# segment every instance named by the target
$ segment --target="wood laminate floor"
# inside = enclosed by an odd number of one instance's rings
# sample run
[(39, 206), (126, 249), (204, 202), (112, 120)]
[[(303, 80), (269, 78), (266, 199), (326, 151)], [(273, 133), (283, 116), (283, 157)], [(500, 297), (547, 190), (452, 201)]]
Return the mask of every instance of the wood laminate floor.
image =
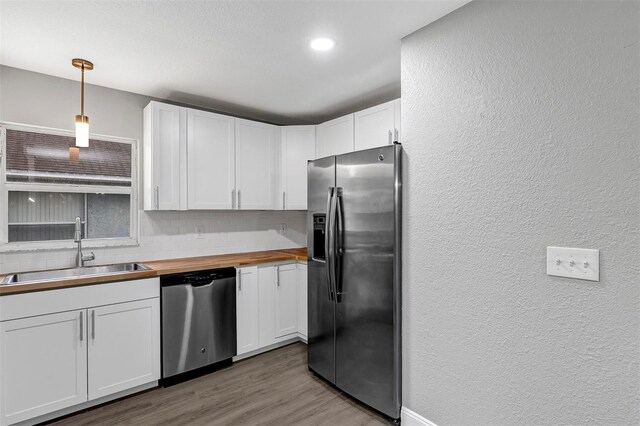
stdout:
[(343, 425), (385, 425), (390, 423), (375, 412), (353, 400), (315, 376), (308, 371), (306, 345), (297, 343), (235, 363), (229, 367), (195, 379), (166, 388), (159, 388), (76, 414), (53, 423), (57, 426), (102, 425)]

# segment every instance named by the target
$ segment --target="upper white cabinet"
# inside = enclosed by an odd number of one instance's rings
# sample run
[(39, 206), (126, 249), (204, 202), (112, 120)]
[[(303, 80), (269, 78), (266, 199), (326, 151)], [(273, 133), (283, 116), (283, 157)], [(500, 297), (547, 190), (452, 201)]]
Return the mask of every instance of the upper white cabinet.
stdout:
[(389, 145), (399, 140), (400, 118), (400, 100), (398, 99), (354, 113), (355, 127), (355, 151)]
[(341, 154), (354, 151), (354, 114), (350, 114), (318, 125), (316, 127), (316, 158), (320, 158), (328, 156)]
[[(276, 195), (278, 173), (277, 166), (277, 137), (279, 130), (276, 126), (268, 124), (241, 119), (235, 119), (236, 178), (236, 193), (237, 201), (236, 205), (238, 209), (263, 210), (272, 210), (277, 208)], [(211, 187), (211, 181), (206, 183)]]
[(186, 208), (186, 108), (179, 107), (152, 101), (144, 110), (144, 134), (143, 143), (144, 165), (144, 210), (182, 210)]
[(0, 424), (7, 425), (26, 420), (87, 401), (87, 373), (86, 310), (80, 310), (65, 312), (13, 320), (0, 323)]
[(282, 193), (281, 208), (288, 210), (307, 210), (307, 161), (315, 159), (316, 141), (316, 126), (287, 126), (281, 128), (281, 181)]
[(235, 202), (235, 174), (236, 170), (235, 153), (235, 135), (234, 118), (219, 114), (191, 109), (187, 110), (188, 200), (187, 204), (189, 209), (233, 209)]
[(156, 380), (160, 377), (160, 321), (159, 298), (148, 299), (88, 309), (88, 366), (89, 400), (95, 399)]
[(307, 160), (391, 144), (400, 139), (400, 99), (313, 126), (277, 126), (194, 109), (165, 104), (153, 101), (144, 109), (144, 210), (212, 210), (216, 209), (269, 210), (305, 210), (307, 206)]

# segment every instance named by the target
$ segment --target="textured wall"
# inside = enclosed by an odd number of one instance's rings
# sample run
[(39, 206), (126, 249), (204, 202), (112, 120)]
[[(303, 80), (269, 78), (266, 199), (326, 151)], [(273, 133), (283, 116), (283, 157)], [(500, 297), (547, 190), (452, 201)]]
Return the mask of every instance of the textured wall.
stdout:
[[(404, 245), (404, 405), (439, 425), (590, 424), (616, 425), (640, 423), (639, 386), (640, 247), (638, 229), (640, 222), (640, 96), (640, 2), (518, 2), (475, 1), (402, 40), (402, 126), (406, 153)], [(546, 276), (545, 248), (550, 245), (601, 249), (601, 281), (597, 283)]]
[[(139, 212), (140, 246), (132, 248), (108, 248), (95, 250), (97, 264), (178, 257), (303, 246), (306, 245), (306, 214), (302, 212), (241, 212), (219, 211), (187, 212)], [(73, 130), (75, 114), (79, 112), (79, 82), (63, 79), (0, 65), (0, 121), (4, 121), (62, 129)], [(91, 120), (92, 133), (139, 139), (139, 156), (142, 160), (142, 110), (152, 98), (136, 94), (88, 84), (86, 91), (86, 111)], [(71, 250), (52, 250), (35, 253), (0, 253), (0, 273), (73, 266), (75, 253)], [(205, 231), (205, 239), (195, 239), (195, 226), (202, 226)], [(278, 232), (280, 222), (288, 224), (288, 231), (284, 236)], [(142, 208), (142, 196), (138, 207)]]

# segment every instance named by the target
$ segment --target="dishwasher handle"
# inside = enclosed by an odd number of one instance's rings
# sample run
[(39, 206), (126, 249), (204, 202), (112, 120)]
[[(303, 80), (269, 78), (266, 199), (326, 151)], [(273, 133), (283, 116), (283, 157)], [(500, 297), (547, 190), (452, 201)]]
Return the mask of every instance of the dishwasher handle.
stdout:
[(212, 285), (216, 280), (214, 279), (210, 279), (207, 277), (203, 278), (205, 279), (201, 279), (195, 280), (189, 283), (192, 287), (203, 287)]

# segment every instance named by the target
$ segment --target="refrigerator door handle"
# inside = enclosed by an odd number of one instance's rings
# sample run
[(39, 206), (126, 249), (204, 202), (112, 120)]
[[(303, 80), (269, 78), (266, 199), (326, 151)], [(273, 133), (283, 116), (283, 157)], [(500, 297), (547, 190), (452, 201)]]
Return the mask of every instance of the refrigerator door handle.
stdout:
[(331, 278), (330, 279), (332, 299), (333, 301), (337, 301), (337, 274), (336, 276), (338, 258), (336, 252), (337, 230), (336, 217), (338, 188), (334, 187), (332, 190), (332, 196), (330, 210), (330, 214), (327, 226), (329, 226), (330, 232), (328, 236), (329, 238), (329, 257), (331, 260), (329, 273)]
[(335, 218), (335, 238), (334, 266), (335, 276), (334, 274), (335, 292), (335, 298), (337, 303), (341, 303), (342, 287), (342, 266), (343, 244), (343, 236), (344, 232), (342, 208), (342, 188), (336, 188), (334, 196), (335, 200), (334, 214)]
[(332, 210), (332, 204), (334, 189), (333, 187), (329, 187), (327, 193), (326, 219), (325, 228), (325, 239), (324, 243), (325, 253), (325, 268), (327, 279), (328, 296), (330, 301), (333, 301), (332, 280), (332, 251), (331, 246), (332, 224), (331, 216)]

